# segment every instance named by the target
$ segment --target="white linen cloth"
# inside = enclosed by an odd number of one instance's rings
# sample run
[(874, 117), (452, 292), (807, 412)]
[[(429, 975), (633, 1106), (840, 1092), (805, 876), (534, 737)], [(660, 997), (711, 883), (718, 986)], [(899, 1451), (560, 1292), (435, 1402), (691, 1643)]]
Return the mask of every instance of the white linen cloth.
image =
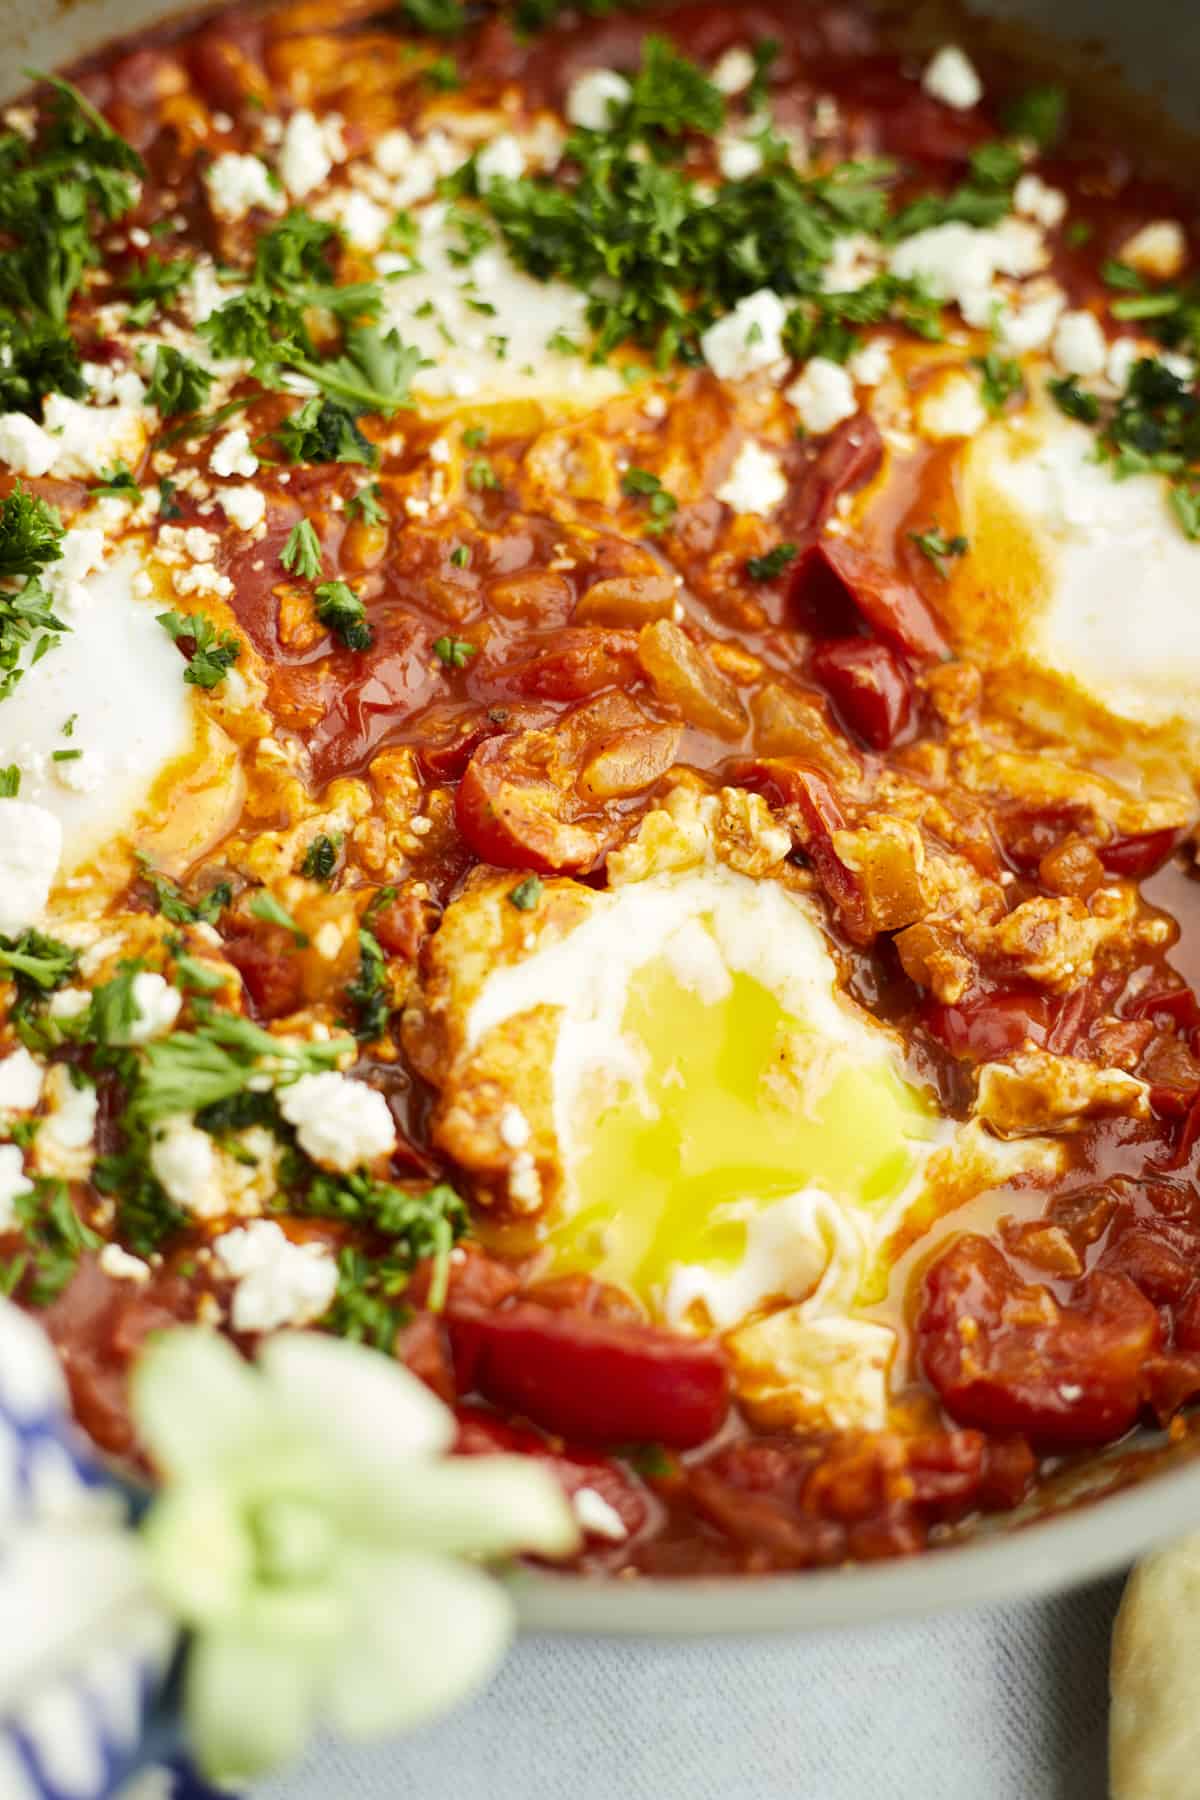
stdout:
[(1047, 1600), (952, 1614), (915, 1624), (817, 1636), (693, 1641), (542, 1638), (521, 1641), (486, 1692), (442, 1722), (401, 1742), (362, 1749), (321, 1748), (288, 1777), (264, 1785), (253, 1800), (999, 1800), (1105, 1800), (1108, 1641), (1121, 1583), (1108, 1582)]

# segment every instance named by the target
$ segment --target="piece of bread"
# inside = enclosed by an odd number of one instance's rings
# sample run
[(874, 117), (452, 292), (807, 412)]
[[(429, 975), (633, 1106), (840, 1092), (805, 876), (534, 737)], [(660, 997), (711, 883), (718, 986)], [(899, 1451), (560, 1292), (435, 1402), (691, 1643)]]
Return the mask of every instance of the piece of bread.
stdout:
[(1110, 1674), (1110, 1783), (1112, 1800), (1200, 1800), (1200, 1536), (1193, 1536), (1147, 1559), (1135, 1569), (1125, 1589), (1114, 1629)]

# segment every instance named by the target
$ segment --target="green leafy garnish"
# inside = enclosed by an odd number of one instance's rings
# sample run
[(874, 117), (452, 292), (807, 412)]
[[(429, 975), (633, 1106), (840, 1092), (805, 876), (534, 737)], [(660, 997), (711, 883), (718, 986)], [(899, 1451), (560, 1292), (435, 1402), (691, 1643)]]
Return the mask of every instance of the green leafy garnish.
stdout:
[(264, 890), (254, 895), (249, 904), (249, 911), (255, 918), (282, 928), (290, 932), (297, 947), (306, 947), (309, 942), (307, 935), (299, 928), (294, 918), (274, 896)]
[(219, 631), (206, 616), (198, 614), (182, 615), (173, 610), (156, 616), (158, 622), (173, 640), (184, 649), (188, 659), (184, 674), (184, 682), (208, 690), (215, 688), (225, 677), (240, 655), (242, 642), (228, 630)]
[(16, 937), (0, 935), (0, 968), (15, 981), (19, 994), (31, 995), (48, 993), (66, 984), (76, 972), (79, 954), (67, 945), (31, 927)]
[(338, 854), (342, 840), (342, 833), (330, 835), (322, 833), (313, 838), (305, 853), (300, 871), (305, 877), (327, 883), (335, 872)]
[(0, 578), (35, 575), (48, 564), (61, 558), (64, 528), (58, 511), (18, 481), (0, 505)]
[(361, 431), (351, 411), (334, 401), (314, 396), (279, 426), (274, 436), (290, 461), (315, 463), (334, 462), (357, 462), (373, 466), (379, 457), (374, 446)]
[(658, 534), (667, 529), (678, 507), (677, 499), (664, 488), (659, 477), (651, 472), (631, 465), (623, 474), (621, 484), (623, 492), (627, 495), (645, 500), (648, 517), (646, 527), (647, 534)]
[(1005, 358), (995, 351), (990, 351), (984, 355), (972, 359), (973, 365), (980, 371), (982, 396), (988, 411), (994, 415), (1000, 414), (1011, 397), (1021, 389), (1022, 379), (1020, 365), (1014, 360)]
[(32, 1192), (17, 1197), (12, 1204), (25, 1240), (25, 1249), (0, 1266), (0, 1285), (9, 1295), (19, 1291), (28, 1304), (40, 1309), (50, 1305), (69, 1283), (83, 1251), (99, 1249), (103, 1240), (77, 1216), (65, 1182), (37, 1177)]
[(218, 882), (195, 902), (189, 901), (174, 881), (144, 865), (141, 875), (154, 894), (158, 911), (172, 923), (181, 924), (200, 923), (215, 924), (222, 911), (232, 902), (232, 889), (228, 882)]
[(934, 567), (938, 575), (944, 579), (948, 576), (947, 560), (964, 556), (969, 551), (969, 542), (963, 535), (948, 536), (935, 524), (925, 530), (908, 532), (909, 538)]
[(161, 344), (157, 347), (153, 374), (146, 393), (148, 402), (157, 407), (164, 418), (197, 412), (207, 401), (210, 389), (215, 378), (211, 372), (173, 346)]
[(145, 327), (160, 309), (173, 302), (192, 274), (194, 264), (191, 258), (162, 259), (152, 250), (140, 266), (131, 271), (125, 281), (126, 289), (133, 303), (126, 316), (126, 324), (132, 327)]
[(455, 638), (451, 636), (442, 636), (435, 640), (432, 647), (435, 655), (446, 668), (464, 669), (473, 657), (478, 654), (478, 647), (465, 640)]
[(1098, 398), (1080, 387), (1076, 379), (1070, 375), (1048, 381), (1047, 389), (1057, 405), (1067, 416), (1087, 424), (1094, 424), (1100, 416), (1100, 404)]
[(534, 911), (539, 904), (544, 885), (537, 875), (529, 875), (509, 891), (507, 898), (518, 911)]
[(192, 1031), (175, 1032), (144, 1045), (127, 1114), (133, 1122), (148, 1123), (180, 1113), (191, 1113), (242, 1092), (254, 1074), (269, 1073), (277, 1080), (287, 1081), (334, 1066), (343, 1052), (346, 1040), (304, 1042), (275, 1036), (234, 1014), (215, 1012)]
[(761, 556), (752, 557), (748, 559), (746, 564), (747, 572), (753, 580), (764, 582), (773, 579), (783, 572), (799, 554), (799, 546), (790, 542), (783, 542)]
[(93, 497), (140, 498), (140, 490), (135, 478), (123, 460), (118, 459), (111, 469), (102, 472), (100, 482), (88, 491)]
[(0, 798), (16, 798), (19, 794), (21, 775), (21, 770), (17, 764), (11, 764), (0, 768)]
[(450, 1251), (469, 1226), (465, 1204), (454, 1189), (443, 1182), (422, 1193), (413, 1193), (357, 1175), (340, 1178), (318, 1173), (300, 1206), (314, 1216), (342, 1219), (373, 1230), (389, 1241), (387, 1256), (375, 1260), (358, 1251), (344, 1251), (339, 1258), (339, 1284), (332, 1307), (321, 1323), (338, 1334), (388, 1350), (401, 1319), (394, 1305), (417, 1262), (429, 1256), (435, 1259), (427, 1304), (435, 1312), (444, 1304), (448, 1280)]
[(1014, 98), (1004, 110), (1004, 126), (1011, 136), (1032, 141), (1043, 151), (1052, 148), (1062, 136), (1068, 99), (1065, 90), (1060, 86), (1048, 84), (1031, 87)]
[(364, 925), (359, 928), (358, 939), (360, 958), (356, 979), (345, 988), (346, 996), (354, 1009), (356, 1035), (361, 1041), (372, 1042), (380, 1038), (385, 1032), (390, 1014), (386, 973), (386, 959), (381, 946), (369, 926)]
[(373, 632), (367, 620), (364, 603), (347, 583), (340, 579), (321, 584), (316, 590), (314, 598), (318, 618), (349, 648), (358, 652), (369, 649), (373, 641)]
[(360, 518), (365, 524), (372, 525), (386, 522), (388, 516), (379, 501), (380, 486), (376, 480), (363, 485), (346, 502), (346, 513), (349, 518)]
[(307, 580), (315, 579), (321, 573), (322, 557), (320, 544), (314, 527), (308, 519), (302, 519), (292, 529), (280, 554), (280, 561), (285, 570)]

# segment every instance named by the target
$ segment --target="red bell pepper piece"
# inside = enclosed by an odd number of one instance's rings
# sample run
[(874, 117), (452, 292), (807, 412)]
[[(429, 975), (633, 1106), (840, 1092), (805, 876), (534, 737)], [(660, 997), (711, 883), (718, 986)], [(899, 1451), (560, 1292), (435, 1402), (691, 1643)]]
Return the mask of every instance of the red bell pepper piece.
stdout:
[(564, 1437), (591, 1443), (658, 1442), (678, 1449), (701, 1444), (720, 1427), (728, 1411), (730, 1380), (727, 1356), (716, 1341), (691, 1339), (642, 1325), (568, 1313), (523, 1303), (489, 1312), (463, 1307), (447, 1318), (460, 1393), (476, 1392), (494, 1403)]

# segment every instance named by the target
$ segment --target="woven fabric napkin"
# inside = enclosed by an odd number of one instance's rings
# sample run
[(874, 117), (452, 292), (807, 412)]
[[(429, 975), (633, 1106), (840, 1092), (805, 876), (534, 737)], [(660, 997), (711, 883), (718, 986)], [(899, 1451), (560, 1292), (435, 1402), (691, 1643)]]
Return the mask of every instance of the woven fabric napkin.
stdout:
[(959, 1613), (868, 1633), (693, 1642), (544, 1638), (521, 1641), (487, 1692), (448, 1719), (399, 1744), (356, 1751), (320, 1749), (296, 1772), (257, 1791), (253, 1800), (608, 1800), (966, 1800), (1104, 1800), (1108, 1641), (1121, 1583), (1110, 1582), (1046, 1600)]

